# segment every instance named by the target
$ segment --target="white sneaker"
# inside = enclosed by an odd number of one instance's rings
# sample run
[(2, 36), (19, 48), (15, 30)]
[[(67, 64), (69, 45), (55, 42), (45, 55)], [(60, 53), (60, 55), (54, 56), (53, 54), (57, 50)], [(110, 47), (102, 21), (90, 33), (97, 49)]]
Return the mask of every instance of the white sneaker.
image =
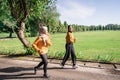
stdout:
[(60, 64), (61, 68), (64, 68), (64, 65), (62, 63)]
[(74, 69), (79, 68), (77, 67), (79, 66), (75, 65), (71, 67)]

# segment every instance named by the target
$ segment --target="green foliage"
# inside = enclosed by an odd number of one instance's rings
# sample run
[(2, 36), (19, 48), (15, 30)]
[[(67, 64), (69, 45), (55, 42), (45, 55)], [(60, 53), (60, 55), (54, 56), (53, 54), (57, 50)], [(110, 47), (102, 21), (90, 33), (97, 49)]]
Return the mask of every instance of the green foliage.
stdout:
[(109, 55), (103, 55), (105, 56), (100, 56), (98, 60), (100, 61), (98, 62), (110, 62), (114, 59), (113, 56)]
[(31, 46), (32, 47), (26, 48), (27, 47), (23, 48), (26, 50), (25, 54), (28, 55), (35, 55), (37, 53), (35, 49)]
[[(20, 28), (20, 23), (24, 17), (25, 22), (27, 20), (26, 28), (26, 32), (29, 32), (30, 34), (30, 36), (36, 36), (38, 31), (38, 27), (39, 23), (42, 24), (47, 25), (48, 28), (49, 26), (49, 32), (56, 33), (56, 32), (60, 32), (65, 33), (67, 31), (67, 27), (68, 25), (67, 21), (63, 21), (65, 22), (62, 24), (59, 19), (60, 14), (57, 11), (56, 4), (57, 0), (25, 0), (27, 1), (18, 0), (12, 1), (14, 9), (14, 12), (11, 8), (9, 2), (11, 0), (1, 0), (0, 5), (0, 15), (3, 15), (1, 16), (0, 16), (0, 20), (5, 25), (10, 28), (16, 28), (16, 26), (19, 26)], [(95, 25), (88, 26), (82, 25), (72, 24), (73, 27), (75, 32), (82, 31), (80, 32), (85, 31), (89, 31), (106, 30), (120, 30), (120, 25), (116, 24), (108, 24), (104, 26), (100, 25), (95, 26)], [(25, 6), (20, 6), (20, 4), (22, 4)], [(9, 31), (8, 28), (7, 30)], [(16, 23), (17, 22), (19, 23)]]
[(52, 58), (61, 59), (64, 57), (65, 53), (65, 51), (53, 51), (49, 50), (48, 52), (48, 56)]
[(56, 4), (56, 0), (49, 0), (51, 1), (45, 0), (37, 0), (33, 1), (34, 5), (33, 3), (32, 5), (30, 13), (31, 13), (29, 16), (27, 22), (28, 20), (27, 24), (29, 28), (30, 35), (32, 36), (36, 36), (38, 31), (39, 24), (42, 25), (47, 25), (48, 28), (49, 26), (50, 31), (54, 33), (56, 32), (56, 27), (57, 25), (58, 27), (57, 22), (59, 15), (58, 11), (57, 13)]
[(66, 52), (61, 51), (57, 51), (56, 53), (55, 51), (55, 56), (54, 57), (62, 59), (64, 57), (65, 53)]
[[(56, 26), (55, 24), (57, 24), (56, 22), (59, 16), (59, 13), (57, 12), (56, 5), (56, 0), (25, 0), (27, 1), (17, 0), (13, 1), (9, 0), (2, 0), (0, 3), (0, 15), (3, 15), (1, 16), (0, 17), (0, 21), (4, 21), (4, 24), (7, 24), (8, 27), (12, 27), (10, 26), (14, 27), (15, 26), (20, 27), (21, 23), (20, 22), (25, 20), (26, 21), (27, 19), (27, 25), (26, 30), (29, 31), (31, 36), (36, 36), (38, 31), (38, 28), (37, 28), (39, 24), (39, 23), (44, 24), (50, 27), (50, 29), (53, 25)], [(12, 9), (11, 7), (12, 5)], [(16, 23), (17, 21), (17, 25)], [(22, 5), (24, 6), (21, 6)]]
[(10, 32), (12, 30), (13, 33), (13, 30), (12, 29), (16, 26), (16, 23), (14, 19), (11, 15), (10, 8), (8, 3), (7, 0), (2, 1), (4, 0), (2, 0), (0, 3), (0, 15), (3, 15), (1, 16), (0, 17), (0, 23), (4, 24), (0, 26), (2, 26), (2, 27), (1, 31), (4, 32)]
[(37, 36), (38, 30), (39, 30), (38, 27), (39, 22), (38, 24), (38, 18), (28, 18), (26, 26), (28, 32), (29, 32), (31, 37), (33, 37)]
[(78, 60), (84, 60), (84, 55), (80, 52), (76, 54), (78, 56), (76, 56)]

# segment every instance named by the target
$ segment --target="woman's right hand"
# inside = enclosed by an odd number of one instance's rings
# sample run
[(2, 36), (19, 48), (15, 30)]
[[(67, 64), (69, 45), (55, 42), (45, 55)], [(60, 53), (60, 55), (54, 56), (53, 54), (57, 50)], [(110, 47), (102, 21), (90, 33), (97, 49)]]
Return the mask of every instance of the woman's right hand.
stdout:
[(76, 42), (76, 38), (74, 38), (74, 42)]
[(41, 53), (43, 51), (39, 50), (38, 49), (38, 53)]

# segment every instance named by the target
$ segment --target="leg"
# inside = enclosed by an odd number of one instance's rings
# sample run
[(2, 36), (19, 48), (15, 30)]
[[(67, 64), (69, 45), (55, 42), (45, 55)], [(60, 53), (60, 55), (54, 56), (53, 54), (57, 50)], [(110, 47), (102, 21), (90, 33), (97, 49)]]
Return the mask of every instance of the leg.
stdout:
[[(35, 68), (37, 68), (37, 69), (44, 64), (43, 58), (42, 60), (43, 61), (39, 63)], [(42, 57), (40, 54), (41, 59)]]
[(43, 61), (39, 63), (35, 68), (37, 68), (37, 69), (45, 63)]
[(48, 77), (47, 74), (47, 65), (48, 63), (47, 58), (47, 54), (43, 54), (45, 55), (41, 55), (42, 61), (43, 59), (44, 67), (43, 65), (44, 73), (44, 77)]
[(36, 74), (37, 69), (44, 64), (43, 59), (42, 62), (41, 62), (35, 67), (34, 68), (34, 73)]
[(70, 49), (68, 44), (65, 45), (66, 51), (66, 53), (61, 64), (63, 67), (65, 63), (68, 59), (70, 54)]
[(76, 64), (76, 57), (73, 45), (72, 43), (70, 47), (71, 47), (71, 55), (73, 66), (77, 65)]

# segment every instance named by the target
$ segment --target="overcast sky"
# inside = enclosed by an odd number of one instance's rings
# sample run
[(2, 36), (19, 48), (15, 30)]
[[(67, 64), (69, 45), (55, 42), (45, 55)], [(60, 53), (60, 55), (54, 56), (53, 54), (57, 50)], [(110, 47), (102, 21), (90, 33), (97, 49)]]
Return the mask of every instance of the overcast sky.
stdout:
[(62, 23), (65, 21), (67, 21), (68, 24), (72, 24), (85, 25), (99, 25), (114, 24), (120, 24), (120, 0), (58, 0), (57, 5), (57, 9), (60, 14), (60, 19)]

